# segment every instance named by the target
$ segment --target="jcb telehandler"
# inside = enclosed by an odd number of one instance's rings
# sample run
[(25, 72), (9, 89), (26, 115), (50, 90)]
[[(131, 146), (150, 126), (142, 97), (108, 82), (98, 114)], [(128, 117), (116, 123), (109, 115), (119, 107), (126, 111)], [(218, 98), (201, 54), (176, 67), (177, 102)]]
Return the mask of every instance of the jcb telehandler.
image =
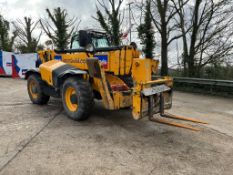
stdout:
[[(118, 110), (122, 108), (131, 108), (133, 118), (137, 120), (145, 116), (149, 116), (149, 120), (161, 123), (194, 130), (200, 130), (189, 125), (172, 122), (164, 118), (171, 118), (201, 123), (203, 122), (193, 119), (171, 115), (163, 111), (172, 107), (172, 95), (173, 81), (171, 77), (162, 77), (152, 80), (152, 74), (157, 72), (158, 66), (158, 61), (151, 59), (143, 58), (139, 58), (140, 54), (136, 47), (135, 42), (128, 46), (111, 46), (111, 39), (104, 33), (91, 30), (81, 30), (79, 33), (73, 36), (71, 42), (71, 46), (69, 50), (48, 50), (38, 52), (39, 58), (37, 64), (39, 67), (38, 69), (30, 70), (26, 73), (27, 84), (29, 96), (33, 104), (46, 104), (49, 100), (50, 96), (57, 97), (61, 97), (64, 108), (69, 118), (80, 121), (88, 118), (91, 113), (91, 110), (94, 104), (94, 99), (101, 99), (105, 108), (111, 110)], [(161, 114), (156, 116), (153, 114)]]

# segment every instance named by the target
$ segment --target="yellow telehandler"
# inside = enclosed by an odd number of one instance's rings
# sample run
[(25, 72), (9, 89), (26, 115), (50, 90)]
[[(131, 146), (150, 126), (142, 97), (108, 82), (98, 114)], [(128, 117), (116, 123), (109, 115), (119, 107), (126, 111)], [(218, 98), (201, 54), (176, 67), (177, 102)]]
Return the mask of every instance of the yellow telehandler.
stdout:
[(39, 58), (37, 62), (38, 69), (29, 70), (26, 74), (28, 93), (32, 103), (41, 105), (46, 104), (49, 100), (50, 96), (57, 97), (61, 97), (64, 109), (69, 118), (79, 121), (87, 119), (91, 115), (91, 110), (94, 104), (94, 99), (98, 99), (102, 100), (104, 107), (110, 110), (117, 110), (130, 107), (132, 110), (132, 117), (137, 120), (149, 115), (149, 120), (152, 121), (193, 130), (197, 131), (199, 129), (187, 124), (180, 124), (164, 118), (170, 118), (195, 122), (200, 123), (205, 123), (194, 119), (172, 115), (163, 111), (172, 107), (172, 97), (173, 81), (171, 77), (162, 77), (152, 80), (152, 74), (157, 72), (158, 66), (158, 61), (151, 59), (143, 58), (139, 58), (140, 54), (135, 43), (127, 46), (111, 46), (111, 39), (107, 34), (91, 30), (80, 30), (77, 34), (72, 37), (70, 50), (48, 50), (38, 52)]

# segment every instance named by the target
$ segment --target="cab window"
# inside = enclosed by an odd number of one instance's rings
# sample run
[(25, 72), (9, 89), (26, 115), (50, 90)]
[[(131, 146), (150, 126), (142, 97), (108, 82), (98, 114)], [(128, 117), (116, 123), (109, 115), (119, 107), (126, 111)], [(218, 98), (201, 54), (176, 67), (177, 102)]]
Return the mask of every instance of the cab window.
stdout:
[(80, 47), (79, 42), (76, 40), (74, 40), (72, 44), (72, 49), (79, 49)]
[(104, 38), (93, 38), (92, 43), (93, 41), (93, 43), (96, 48), (109, 47), (109, 43), (107, 39), (108, 38), (102, 37)]
[[(108, 38), (105, 36), (92, 36), (92, 43), (96, 49), (97, 48), (110, 47), (110, 44)], [(81, 48), (79, 44), (79, 39), (78, 35), (76, 35), (72, 38), (71, 49), (79, 49)]]

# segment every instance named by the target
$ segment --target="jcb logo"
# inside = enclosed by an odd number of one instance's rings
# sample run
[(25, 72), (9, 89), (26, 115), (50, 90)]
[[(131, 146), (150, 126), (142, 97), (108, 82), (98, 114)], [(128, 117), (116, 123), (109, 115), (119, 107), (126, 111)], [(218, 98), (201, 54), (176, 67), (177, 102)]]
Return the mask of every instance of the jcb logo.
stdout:
[(86, 64), (86, 60), (84, 59), (63, 59), (63, 62), (68, 63), (73, 63)]

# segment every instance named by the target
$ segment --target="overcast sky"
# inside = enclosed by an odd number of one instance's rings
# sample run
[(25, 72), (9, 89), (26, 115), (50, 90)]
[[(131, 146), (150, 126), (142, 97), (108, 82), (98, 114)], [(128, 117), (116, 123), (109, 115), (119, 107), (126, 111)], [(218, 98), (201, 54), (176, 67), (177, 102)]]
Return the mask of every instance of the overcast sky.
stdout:
[(87, 21), (95, 21), (90, 17), (96, 14), (95, 13), (96, 9), (95, 10), (96, 1), (94, 0), (0, 0), (0, 6), (1, 14), (7, 19), (11, 21), (12, 21), (18, 18), (22, 18), (21, 19), (25, 16), (29, 16), (36, 19), (41, 18), (47, 18), (47, 15), (45, 11), (46, 8), (52, 9), (57, 7), (61, 7), (67, 10), (70, 15), (70, 17), (74, 17), (74, 16), (79, 18), (83, 20), (82, 21), (81, 25), (83, 26), (87, 26)]
[[(26, 16), (31, 17), (35, 21), (41, 18), (44, 19), (48, 19), (47, 13), (46, 13), (45, 9), (48, 8), (52, 10), (53, 9), (57, 7), (62, 7), (60, 8), (66, 9), (69, 15), (69, 19), (75, 17), (81, 20), (81, 22), (79, 28), (80, 29), (99, 27), (98, 23), (91, 17), (96, 15), (96, 0), (0, 0), (0, 12), (7, 20), (11, 22), (16, 20), (17, 19), (22, 19)], [(34, 31), (33, 36), (36, 37), (40, 35), (42, 28), (38, 28)], [(40, 41), (42, 45), (49, 38), (44, 34), (43, 34)], [(77, 24), (78, 22), (80, 20), (77, 20)]]
[[(60, 7), (67, 10), (69, 14), (70, 18), (75, 17), (82, 20), (81, 21), (79, 28), (81, 29), (90, 28), (94, 28), (99, 27), (98, 23), (91, 17), (96, 15), (96, 7), (97, 1), (95, 0), (0, 0), (0, 13), (9, 21), (14, 21), (17, 19), (23, 19), (24, 16), (28, 16), (36, 20), (40, 18), (46, 19), (47, 17), (48, 19), (47, 14), (45, 10), (46, 8), (53, 9), (57, 7)], [(124, 8), (126, 3), (127, 3), (131, 0), (125, 0), (124, 4), (123, 4), (122, 8)], [(42, 42), (47, 39), (44, 35), (42, 38)], [(36, 31), (36, 33), (40, 33), (40, 31)]]
[[(46, 19), (47, 17), (48, 19), (47, 14), (45, 10), (46, 8), (53, 9), (57, 7), (60, 7), (65, 9), (68, 11), (70, 18), (75, 17), (79, 18), (82, 22), (80, 24), (79, 29), (92, 28), (97, 29), (95, 28), (99, 26), (96, 22), (96, 21), (91, 17), (96, 15), (96, 8), (97, 0), (0, 0), (0, 13), (9, 21), (13, 21), (17, 19), (23, 19), (24, 16), (28, 16), (36, 20), (40, 18)], [(123, 26), (122, 27), (123, 31), (127, 28), (128, 28), (127, 13), (128, 15), (127, 9), (126, 9), (125, 22)], [(133, 41), (136, 41), (139, 45), (138, 40), (137, 33), (132, 33), (132, 37)], [(122, 9), (123, 9), (127, 8), (125, 5), (131, 1), (138, 1), (136, 0), (125, 0), (123, 6), (122, 4)], [(43, 43), (48, 39), (44, 34), (42, 38), (41, 39), (41, 43)], [(40, 29), (34, 32), (35, 36), (39, 34), (41, 29)], [(156, 52), (157, 56), (158, 52)]]
[[(82, 21), (81, 26), (87, 26), (89, 27), (95, 20), (90, 16), (95, 16), (96, 12), (96, 7), (97, 1), (95, 0), (0, 0), (0, 11), (3, 16), (7, 19), (11, 21), (12, 21), (18, 18), (22, 18), (21, 19), (25, 16), (29, 16), (33, 18), (46, 18), (47, 16), (46, 12), (45, 11), (46, 8), (52, 9), (58, 7), (60, 7), (66, 9), (70, 15), (70, 17), (75, 17), (73, 16), (80, 18)], [(131, 0), (125, 0), (125, 4), (129, 2)], [(123, 4), (123, 9), (125, 5)]]

